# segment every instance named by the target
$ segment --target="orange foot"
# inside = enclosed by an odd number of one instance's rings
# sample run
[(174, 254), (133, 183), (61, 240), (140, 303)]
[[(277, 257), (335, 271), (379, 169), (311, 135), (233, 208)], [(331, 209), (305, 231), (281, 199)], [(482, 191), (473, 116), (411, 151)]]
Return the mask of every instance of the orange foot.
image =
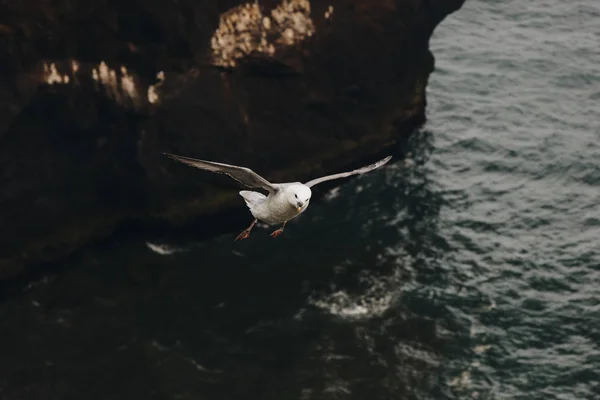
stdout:
[(250, 233), (250, 231), (248, 230), (244, 230), (238, 235), (234, 241), (236, 241), (246, 239), (249, 237)]
[(279, 228), (281, 229), (276, 230), (273, 232), (272, 232), (270, 236), (273, 238), (275, 238), (282, 234), (283, 233), (283, 229)]
[(239, 240), (246, 239), (249, 237), (250, 232), (255, 225), (258, 221), (257, 219), (254, 219), (250, 226), (239, 234), (234, 241), (234, 242)]

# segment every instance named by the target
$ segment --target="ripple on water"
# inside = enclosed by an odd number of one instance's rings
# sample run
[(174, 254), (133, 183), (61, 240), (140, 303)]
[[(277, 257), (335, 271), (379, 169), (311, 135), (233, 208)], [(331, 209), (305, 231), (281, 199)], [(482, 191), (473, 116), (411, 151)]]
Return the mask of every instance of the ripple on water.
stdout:
[[(447, 303), (458, 309), (455, 315), (471, 324), (471, 347), (479, 359), (466, 355), (456, 358), (446, 372), (454, 394), (499, 397), (565, 398), (591, 398), (600, 390), (598, 372), (600, 368), (599, 346), (600, 294), (598, 267), (600, 263), (600, 161), (600, 107), (590, 99), (598, 99), (600, 79), (600, 54), (597, 50), (600, 3), (581, 0), (569, 3), (552, 0), (532, 0), (525, 9), (518, 1), (490, 1), (466, 2), (462, 10), (441, 24), (432, 40), (437, 68), (429, 84), (429, 127), (435, 136), (436, 150), (429, 166), (448, 196), (439, 224), (453, 251), (445, 255), (451, 281), (477, 300), (469, 305), (447, 287), (442, 287)], [(483, 298), (494, 306), (482, 307)]]

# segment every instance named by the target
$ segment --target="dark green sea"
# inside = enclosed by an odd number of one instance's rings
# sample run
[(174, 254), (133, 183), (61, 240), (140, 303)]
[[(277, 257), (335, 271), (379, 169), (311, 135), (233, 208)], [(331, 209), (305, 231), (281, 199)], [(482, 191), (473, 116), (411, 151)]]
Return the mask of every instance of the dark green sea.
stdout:
[(205, 241), (170, 236), (121, 238), (79, 255), (70, 269), (30, 284), (23, 294), (9, 298), (0, 308), (0, 399), (300, 399), (495, 399), (560, 400), (600, 399), (600, 1), (591, 0), (468, 0), (463, 8), (443, 21), (430, 42), (437, 64), (428, 86), (427, 124), (410, 141), (408, 158), (330, 189), (274, 241), (260, 225), (247, 241), (231, 244), (236, 232)]

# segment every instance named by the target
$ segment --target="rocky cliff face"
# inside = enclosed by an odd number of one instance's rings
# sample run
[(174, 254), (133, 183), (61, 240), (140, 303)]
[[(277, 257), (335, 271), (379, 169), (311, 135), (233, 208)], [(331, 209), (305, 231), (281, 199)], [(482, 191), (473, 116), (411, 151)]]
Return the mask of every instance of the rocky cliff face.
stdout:
[(317, 0), (266, 0), (244, 3), (240, 1), (156, 0), (17, 0), (0, 4), (0, 180), (0, 278), (12, 277), (32, 266), (65, 256), (94, 239), (107, 236), (125, 221), (178, 224), (242, 206), (231, 183), (178, 164), (161, 155), (162, 151), (250, 166), (270, 179), (301, 179), (338, 170), (373, 156), (424, 121), (425, 88), (434, 63), (427, 44), (434, 28), (447, 14), (459, 8), (464, 0), (341, 0), (333, 2)]

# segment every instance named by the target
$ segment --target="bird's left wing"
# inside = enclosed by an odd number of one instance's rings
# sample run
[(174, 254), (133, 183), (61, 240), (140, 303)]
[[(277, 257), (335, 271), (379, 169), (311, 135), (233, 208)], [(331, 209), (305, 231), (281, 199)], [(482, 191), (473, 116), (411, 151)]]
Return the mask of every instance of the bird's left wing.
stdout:
[(334, 174), (317, 178), (305, 183), (306, 186), (311, 187), (320, 183), (331, 180), (348, 177), (354, 175), (363, 174), (369, 172), (378, 168), (382, 166), (388, 162), (393, 156), (389, 156), (385, 158), (370, 165), (363, 167), (357, 169), (352, 171)]
[(191, 166), (213, 172), (227, 175), (246, 186), (253, 188), (261, 188), (271, 193), (278, 191), (277, 187), (255, 172), (246, 167), (238, 166), (191, 158), (167, 153), (162, 153), (178, 161)]

